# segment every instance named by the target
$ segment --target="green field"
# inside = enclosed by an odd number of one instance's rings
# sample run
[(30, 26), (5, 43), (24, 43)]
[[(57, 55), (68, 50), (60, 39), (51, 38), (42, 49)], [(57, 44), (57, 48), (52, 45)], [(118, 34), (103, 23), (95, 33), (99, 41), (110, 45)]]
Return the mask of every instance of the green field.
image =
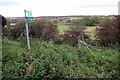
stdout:
[(59, 24), (58, 27), (58, 29), (61, 35), (62, 34), (65, 32), (63, 31), (70, 30), (70, 25)]
[[(95, 36), (95, 31), (96, 33), (95, 29), (96, 31), (96, 27), (92, 27), (86, 26), (88, 27), (85, 26), (86, 29), (85, 32), (88, 36), (89, 34), (89, 36), (91, 40), (95, 40), (96, 39)], [(70, 25), (66, 25), (64, 24), (62, 25), (58, 25), (58, 28), (60, 32), (60, 34), (63, 34), (65, 32), (63, 31), (70, 30), (71, 26)], [(83, 27), (84, 27), (84, 26), (83, 25)]]
[(96, 30), (95, 32), (96, 28), (97, 27), (86, 27), (86, 31), (85, 29), (86, 34), (88, 34), (92, 40), (93, 40), (97, 39), (95, 38), (95, 34)]

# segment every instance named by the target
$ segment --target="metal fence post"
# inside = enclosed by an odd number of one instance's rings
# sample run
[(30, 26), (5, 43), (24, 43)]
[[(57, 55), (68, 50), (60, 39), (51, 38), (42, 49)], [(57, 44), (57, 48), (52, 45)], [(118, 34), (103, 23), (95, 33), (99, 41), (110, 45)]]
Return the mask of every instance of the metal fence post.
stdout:
[(26, 10), (24, 10), (25, 14), (25, 20), (26, 30), (26, 34), (27, 42), (28, 50), (30, 53), (30, 47), (29, 34), (28, 23), (26, 17), (27, 19), (26, 14)]

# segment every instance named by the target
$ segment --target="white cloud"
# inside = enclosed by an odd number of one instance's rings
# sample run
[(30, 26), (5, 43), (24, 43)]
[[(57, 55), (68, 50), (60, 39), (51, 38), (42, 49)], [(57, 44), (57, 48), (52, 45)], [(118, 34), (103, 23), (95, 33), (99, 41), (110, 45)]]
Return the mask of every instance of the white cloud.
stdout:
[(66, 15), (110, 15), (117, 14), (117, 9), (118, 11), (117, 6), (119, 5), (117, 5), (119, 0), (2, 0), (0, 1), (11, 2), (17, 3), (17, 5), (1, 6), (0, 7), (0, 14), (1, 14), (7, 17), (20, 17), (24, 16), (24, 9), (30, 10), (32, 11), (34, 16), (58, 16), (63, 15), (61, 16)]

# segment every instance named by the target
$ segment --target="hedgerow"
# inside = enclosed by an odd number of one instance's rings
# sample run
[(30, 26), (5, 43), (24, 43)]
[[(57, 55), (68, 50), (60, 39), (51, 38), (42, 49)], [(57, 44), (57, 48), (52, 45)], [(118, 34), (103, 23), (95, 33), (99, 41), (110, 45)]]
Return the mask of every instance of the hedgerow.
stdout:
[[(40, 38), (42, 40), (51, 41), (55, 39), (58, 35), (59, 34), (58, 30), (57, 25), (51, 22), (51, 21), (40, 19), (42, 20), (37, 21), (39, 20), (34, 21), (36, 22), (28, 23), (29, 27), (29, 36), (35, 38)], [(19, 35), (26, 36), (25, 22), (22, 20), (20, 21), (19, 21), (11, 32), (11, 35), (10, 36), (14, 38), (17, 38), (21, 36)]]
[(119, 41), (120, 37), (120, 33), (118, 32), (120, 32), (120, 28), (118, 27), (120, 27), (119, 22), (120, 24), (120, 17), (118, 16), (116, 16), (115, 19), (114, 18), (112, 22), (102, 24), (99, 28), (98, 26), (96, 30), (97, 30), (97, 31), (96, 35), (98, 40), (102, 45), (106, 45), (107, 47), (107, 45), (119, 43), (120, 45), (120, 39)]

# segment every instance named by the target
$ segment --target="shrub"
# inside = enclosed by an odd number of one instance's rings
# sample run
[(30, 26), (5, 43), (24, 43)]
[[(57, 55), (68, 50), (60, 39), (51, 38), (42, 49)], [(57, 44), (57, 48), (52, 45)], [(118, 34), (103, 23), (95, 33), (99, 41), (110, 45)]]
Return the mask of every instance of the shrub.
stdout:
[(99, 17), (84, 17), (81, 19), (73, 19), (71, 23), (76, 26), (95, 26), (99, 24)]
[(51, 22), (52, 21), (44, 20), (39, 20), (41, 21), (37, 21), (35, 22), (30, 24), (30, 35), (33, 37), (37, 38), (41, 38), (41, 40), (47, 40), (48, 41), (53, 40), (57, 37), (59, 33), (57, 25)]
[(104, 17), (102, 18), (103, 17), (99, 18), (99, 25), (101, 25), (107, 23), (112, 22), (112, 19), (109, 17)]
[(120, 32), (119, 34), (120, 31), (119, 26), (120, 28), (119, 22), (120, 24), (120, 17), (118, 16), (116, 17), (114, 17), (116, 18), (112, 20), (114, 21), (107, 23), (106, 23), (102, 25), (100, 25), (102, 26), (96, 29), (97, 31), (96, 35), (98, 39), (98, 41), (100, 41), (103, 45), (107, 45), (111, 44), (120, 43), (119, 37), (120, 39)]
[(16, 25), (12, 31), (11, 32), (11, 37), (17, 38), (20, 37), (21, 33), (23, 36), (23, 33), (25, 37), (25, 24), (24, 20), (20, 20)]
[[(38, 21), (37, 19), (37, 21), (30, 23), (29, 24), (29, 35), (34, 38), (40, 38), (42, 40), (48, 40), (46, 41), (54, 40), (57, 36), (59, 34), (57, 29), (57, 25), (56, 25), (50, 21), (46, 20), (42, 20)], [(12, 36), (16, 38), (16, 37), (20, 37), (21, 33), (24, 37), (26, 35), (25, 31), (26, 33), (25, 28), (25, 23), (22, 19), (21, 21), (17, 23), (14, 30), (13, 29), (14, 33), (12, 33)]]
[(9, 38), (11, 38), (11, 36), (13, 33), (14, 27), (12, 27), (8, 25), (5, 27), (4, 26), (3, 32), (3, 36)]
[(72, 25), (77, 26), (82, 26), (83, 24), (81, 19), (72, 19), (71, 22)]
[(91, 18), (87, 17), (85, 17), (82, 19), (82, 23), (86, 26), (93, 26)]
[(55, 43), (60, 42), (66, 43), (74, 45), (78, 44), (78, 39), (82, 39), (82, 38), (86, 39), (89, 38), (88, 35), (87, 36), (84, 32), (85, 28), (77, 28), (73, 29), (69, 31), (65, 31), (65, 33), (61, 35), (60, 36), (60, 40), (56, 41), (57, 42)]

